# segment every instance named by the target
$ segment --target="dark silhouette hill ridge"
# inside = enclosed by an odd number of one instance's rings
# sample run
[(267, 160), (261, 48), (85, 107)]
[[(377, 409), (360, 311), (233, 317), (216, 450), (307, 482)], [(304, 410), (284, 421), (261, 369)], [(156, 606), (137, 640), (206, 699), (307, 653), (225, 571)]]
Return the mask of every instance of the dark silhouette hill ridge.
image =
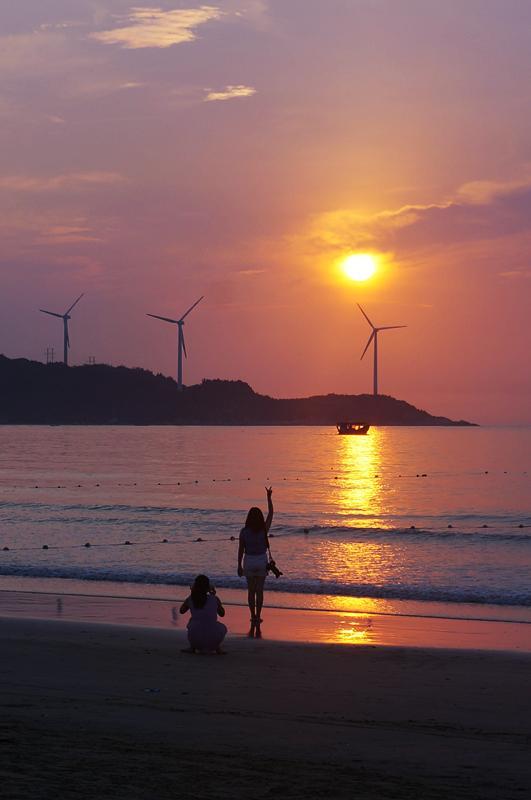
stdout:
[(245, 382), (238, 380), (206, 380), (178, 391), (174, 379), (139, 368), (115, 367), (103, 364), (67, 367), (60, 363), (48, 365), (24, 359), (10, 359), (0, 354), (0, 424), (114, 424), (289, 425), (332, 425), (343, 420), (368, 422), (373, 425), (470, 425), (465, 420), (455, 421), (420, 410), (404, 401), (387, 396), (331, 394), (304, 398), (280, 399), (258, 394)]

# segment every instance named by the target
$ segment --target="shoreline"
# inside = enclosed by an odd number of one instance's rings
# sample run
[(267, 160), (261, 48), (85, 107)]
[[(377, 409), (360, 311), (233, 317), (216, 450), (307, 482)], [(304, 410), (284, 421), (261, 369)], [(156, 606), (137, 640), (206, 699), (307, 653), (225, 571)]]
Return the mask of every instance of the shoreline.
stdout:
[[(292, 610), (343, 611), (355, 613), (370, 613), (376, 616), (407, 616), (433, 618), (460, 619), (475, 621), (531, 622), (531, 606), (442, 600), (425, 600), (358, 595), (315, 593), (277, 589), (267, 581), (265, 589), (268, 607)], [(91, 578), (38, 577), (31, 575), (0, 575), (0, 592), (20, 592), (42, 594), (61, 594), (91, 597), (108, 597), (112, 599), (153, 600), (175, 601), (177, 596), (181, 599), (190, 591), (187, 583), (160, 583), (117, 581), (111, 579)], [(242, 579), (240, 587), (225, 586), (216, 581), (216, 586), (228, 604), (247, 606), (245, 585)]]
[[(358, 614), (368, 614), (372, 616), (414, 618), (433, 620), (442, 619), (452, 621), (481, 622), (491, 622), (513, 624), (531, 624), (531, 619), (523, 619), (503, 617), (467, 616), (449, 613), (440, 613), (397, 611), (381, 611), (377, 610), (365, 611), (353, 608), (345, 609), (345, 613)], [(181, 603), (186, 595), (187, 587), (177, 586), (180, 591), (180, 596), (172, 600), (166, 597), (159, 597), (135, 595), (107, 594), (100, 593), (56, 591), (31, 589), (8, 589), (0, 588), (0, 593), (24, 594), (45, 596), (58, 596), (88, 598), (102, 598), (110, 600), (122, 600), (158, 602), (174, 602)], [(295, 611), (312, 611), (322, 613), (338, 613), (339, 609), (324, 607), (317, 608), (298, 605), (278, 605), (268, 602), (267, 608), (278, 610)], [(246, 607), (245, 602), (238, 602), (224, 601), (224, 606), (235, 606)], [(223, 594), (235, 594), (238, 590), (220, 588)], [(528, 609), (518, 606), (509, 606), (510, 610), (524, 608), (524, 614)], [(463, 604), (455, 603), (455, 607), (459, 608)], [(376, 600), (380, 598), (366, 598), (372, 600)], [(498, 606), (504, 610), (507, 606)]]
[[(268, 604), (268, 594), (263, 611), (263, 636), (271, 642), (314, 644), (343, 644), (357, 647), (361, 645), (440, 649), (531, 653), (531, 624), (528, 619), (507, 620), (378, 611), (368, 606), (367, 610), (352, 610), (287, 607)], [(164, 629), (184, 632), (188, 616), (178, 614), (178, 609), (189, 590), (185, 587), (174, 587), (174, 598), (130, 597), (58, 591), (0, 589), (0, 618), (7, 620), (45, 620), (59, 622), (107, 624), (148, 629)], [(227, 643), (245, 636), (249, 622), (244, 592), (220, 592), (227, 610), (224, 621), (229, 629)]]
[[(7, 427), (54, 427), (77, 428), (81, 427), (126, 428), (146, 427), (151, 428), (166, 427), (189, 428), (263, 428), (279, 427), (284, 428), (292, 427), (327, 428), (336, 428), (336, 422), (281, 421), (263, 422), (147, 422), (121, 422), (117, 420), (112, 421), (52, 422), (34, 422), (28, 421), (18, 422), (0, 421), (0, 426)], [(515, 427), (530, 427), (525, 424), (518, 424), (510, 425), (502, 423), (490, 425), (467, 421), (455, 421), (451, 420), (447, 422), (417, 422), (397, 423), (387, 422), (370, 424), (370, 428), (397, 428), (428, 428), (433, 427), (444, 428)]]

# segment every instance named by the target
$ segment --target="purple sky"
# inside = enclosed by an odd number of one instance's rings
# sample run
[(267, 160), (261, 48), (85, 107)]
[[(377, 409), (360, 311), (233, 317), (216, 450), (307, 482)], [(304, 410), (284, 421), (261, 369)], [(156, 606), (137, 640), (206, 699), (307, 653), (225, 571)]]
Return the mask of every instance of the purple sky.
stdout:
[[(371, 391), (371, 359), (359, 360), (370, 330), (355, 305), (359, 301), (378, 325), (408, 324), (407, 329), (381, 334), (380, 389), (434, 412), (484, 422), (531, 423), (531, 101), (531, 4), (526, 0), (252, 0), (132, 4), (123, 0), (22, 0), (0, 4), (0, 353), (43, 360), (48, 345), (61, 355), (61, 321), (37, 313), (39, 307), (62, 312), (84, 291), (71, 321), (71, 363), (83, 363), (89, 358), (175, 374), (176, 344), (174, 328), (145, 316), (146, 311), (176, 318), (202, 294), (206, 298), (187, 320), (186, 383), (209, 377), (242, 378), (258, 390), (278, 396)], [(337, 261), (352, 252), (372, 252), (384, 256), (376, 277), (362, 284), (346, 281)]]

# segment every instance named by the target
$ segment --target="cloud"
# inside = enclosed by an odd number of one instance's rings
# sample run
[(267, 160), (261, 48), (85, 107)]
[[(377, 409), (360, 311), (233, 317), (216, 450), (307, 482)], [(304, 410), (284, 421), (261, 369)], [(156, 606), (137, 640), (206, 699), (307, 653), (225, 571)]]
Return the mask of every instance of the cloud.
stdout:
[(90, 227), (81, 225), (51, 225), (48, 229), (42, 230), (37, 243), (49, 245), (74, 244), (90, 242), (99, 242), (103, 240), (94, 234)]
[(84, 96), (91, 98), (102, 98), (118, 92), (130, 92), (134, 90), (146, 88), (149, 85), (143, 81), (125, 80), (117, 76), (107, 74), (91, 75), (83, 74), (77, 76), (71, 81), (69, 86), (65, 88), (64, 95), (77, 98)]
[(499, 273), (500, 276), (505, 278), (512, 279), (531, 279), (531, 270), (510, 270), (504, 271)]
[(50, 23), (45, 23), (38, 26), (37, 30), (46, 32), (47, 31), (58, 31), (82, 27), (87, 24), (85, 22), (72, 20), (66, 20), (58, 22)]
[(197, 37), (195, 29), (201, 25), (221, 18), (222, 12), (217, 6), (204, 6), (194, 9), (177, 9), (165, 11), (159, 8), (139, 7), (132, 8), (126, 19), (127, 25), (110, 30), (91, 33), (90, 37), (104, 44), (120, 46), (127, 49), (152, 48), (165, 48), (178, 44), (194, 41)]
[(224, 90), (216, 91), (206, 89), (207, 94), (204, 99), (205, 102), (212, 101), (221, 101), (244, 97), (250, 97), (256, 93), (256, 89), (252, 87), (244, 85), (227, 85)]
[(49, 31), (37, 30), (29, 33), (0, 36), (0, 70), (1, 82), (6, 84), (11, 93), (11, 80), (26, 80), (37, 81), (60, 79), (74, 71), (94, 68), (95, 59), (80, 51), (75, 39), (70, 39), (67, 31)]
[(236, 274), (248, 277), (252, 277), (263, 274), (267, 271), (265, 269), (253, 268), (246, 268), (244, 269), (240, 269), (236, 271)]
[(269, 13), (269, 3), (265, 0), (224, 0), (223, 5), (224, 19), (231, 22), (235, 19), (241, 22), (245, 22), (249, 24), (254, 28), (258, 30), (268, 30), (271, 26), (271, 19)]
[(531, 169), (526, 168), (522, 177), (511, 181), (502, 182), (490, 181), (476, 181), (467, 183), (458, 189), (457, 197), (465, 202), (479, 205), (484, 204), (488, 204), (498, 197), (509, 194), (520, 189), (531, 188)]
[(349, 250), (371, 247), (379, 250), (406, 255), (422, 251), (462, 246), (466, 243), (486, 242), (521, 235), (531, 235), (531, 180), (527, 176), (519, 180), (502, 183), (482, 181), (467, 184), (459, 188), (452, 199), (440, 203), (410, 205), (365, 216), (351, 209), (339, 209), (314, 216), (307, 234), (308, 245), (315, 251), (340, 253)]
[(2, 237), (4, 255), (17, 262), (28, 257), (33, 258), (36, 251), (40, 253), (44, 245), (53, 250), (53, 246), (71, 245), (74, 249), (69, 252), (70, 256), (80, 252), (86, 252), (86, 248), (106, 241), (112, 233), (112, 224), (107, 217), (91, 219), (86, 215), (73, 208), (53, 208), (47, 202), (42, 209), (34, 209), (29, 213), (17, 203), (16, 209), (3, 208), (0, 220), (0, 233)]
[(106, 186), (118, 184), (124, 182), (124, 177), (116, 172), (96, 171), (92, 172), (77, 172), (45, 177), (39, 176), (26, 176), (22, 175), (0, 176), (0, 189), (22, 192), (45, 192), (63, 189), (72, 189), (95, 186)]

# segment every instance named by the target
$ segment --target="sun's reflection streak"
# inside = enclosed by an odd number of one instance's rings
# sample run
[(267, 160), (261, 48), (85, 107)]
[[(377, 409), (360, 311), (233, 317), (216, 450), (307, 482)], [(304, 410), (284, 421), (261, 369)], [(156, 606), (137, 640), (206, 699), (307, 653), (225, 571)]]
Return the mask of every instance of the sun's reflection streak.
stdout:
[(369, 614), (373, 613), (378, 614), (391, 614), (396, 613), (396, 603), (390, 600), (383, 598), (357, 597), (339, 595), (335, 596), (319, 596), (320, 601), (326, 600), (326, 608), (329, 610), (346, 612), (350, 614), (359, 612)]
[[(368, 436), (339, 436), (337, 447), (337, 472), (333, 480), (333, 488), (329, 498), (335, 506), (335, 525), (340, 519), (342, 525), (351, 528), (392, 528), (389, 521), (385, 519), (384, 496), (381, 476), (382, 452), (384, 433), (375, 428)], [(362, 585), (367, 582), (374, 586), (385, 583), (385, 575), (396, 571), (396, 547), (385, 541), (368, 541), (361, 530), (360, 535), (347, 542), (343, 537), (332, 537), (318, 545), (318, 560), (323, 574), (339, 583)], [(347, 618), (337, 630), (335, 636), (336, 641), (366, 641), (369, 635), (371, 622), (362, 625)], [(378, 610), (378, 602), (368, 601), (371, 607), (363, 607), (364, 611)]]
[(337, 492), (337, 510), (340, 515), (361, 514), (370, 519), (371, 523), (384, 527), (384, 523), (381, 517), (383, 511), (382, 504), (382, 487), (380, 473), (382, 458), (381, 452), (383, 432), (373, 428), (367, 436), (338, 436), (338, 454), (339, 470)]
[(339, 585), (344, 584), (356, 585), (361, 593), (363, 584), (368, 583), (374, 586), (385, 585), (385, 576), (395, 575), (398, 580), (400, 576), (400, 566), (396, 563), (397, 549), (388, 542), (376, 542), (364, 541), (365, 537), (361, 533), (361, 541), (347, 541), (337, 540), (333, 537), (316, 545), (314, 549), (314, 560), (319, 566), (321, 575), (326, 576), (326, 580), (336, 581)]
[(372, 627), (372, 620), (369, 618), (364, 618), (346, 616), (340, 619), (332, 635), (332, 642), (342, 644), (366, 644), (371, 641)]

